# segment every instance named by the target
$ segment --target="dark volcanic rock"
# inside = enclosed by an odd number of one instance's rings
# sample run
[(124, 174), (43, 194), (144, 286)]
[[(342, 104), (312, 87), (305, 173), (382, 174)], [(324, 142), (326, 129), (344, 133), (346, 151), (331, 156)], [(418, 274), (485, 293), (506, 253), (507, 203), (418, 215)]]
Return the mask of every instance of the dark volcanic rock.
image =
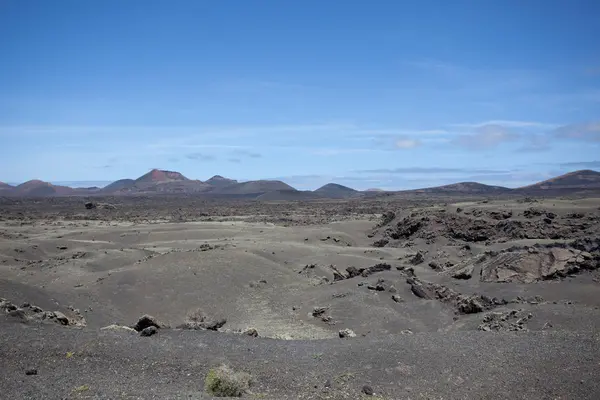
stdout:
[(227, 320), (223, 318), (217, 319), (206, 319), (204, 316), (202, 319), (189, 321), (186, 322), (177, 326), (178, 329), (201, 330), (209, 330), (216, 331), (221, 328), (226, 324)]
[(10, 310), (8, 313), (9, 316), (20, 319), (24, 320), (28, 319), (24, 310), (20, 308), (15, 308), (17, 309)]
[(391, 270), (391, 265), (384, 263), (380, 263), (368, 268), (367, 269), (368, 275), (379, 272), (387, 271)]
[(340, 338), (347, 338), (356, 337), (356, 335), (352, 330), (348, 329), (343, 329), (338, 332)]
[(361, 390), (362, 390), (362, 393), (366, 394), (364, 395), (373, 396), (374, 394), (374, 392), (372, 387), (368, 385), (364, 385)]
[(422, 252), (419, 252), (413, 256), (410, 260), (410, 263), (413, 265), (418, 265), (424, 262), (424, 256)]
[(200, 322), (200, 326), (205, 329), (210, 330), (216, 331), (225, 325), (227, 321), (223, 318), (219, 319), (207, 321)]
[(420, 283), (420, 282), (413, 278), (408, 278), (407, 283), (411, 286), (411, 290), (414, 295), (420, 298), (425, 299), (433, 299), (433, 294), (426, 289), (423, 284)]
[(54, 312), (56, 320), (61, 324), (64, 325), (69, 325), (70, 321), (69, 320), (63, 313), (56, 311)]
[(257, 337), (259, 336), (258, 331), (254, 328), (248, 328), (242, 332), (242, 334), (253, 337)]
[(158, 331), (157, 327), (155, 326), (149, 326), (141, 330), (140, 335), (141, 336), (148, 337), (153, 335), (157, 333)]
[(346, 268), (347, 278), (353, 278), (358, 276), (367, 277), (375, 273), (391, 270), (391, 264), (381, 263), (367, 268), (357, 268), (352, 266)]
[(484, 331), (523, 331), (528, 329), (525, 326), (526, 322), (530, 320), (533, 316), (532, 314), (522, 315), (523, 310), (519, 309), (520, 310), (512, 310), (507, 312), (493, 313), (487, 314), (483, 319), (482, 324), (479, 325), (478, 329)]
[(33, 368), (29, 369), (28, 368), (25, 372), (25, 374), (29, 376), (35, 375), (39, 374), (38, 373), (37, 369)]
[(48, 320), (54, 322), (56, 322), (62, 325), (69, 325), (70, 322), (68, 318), (62, 313), (58, 311), (46, 311), (42, 313), (41, 318), (43, 320)]
[(484, 307), (481, 303), (480, 298), (473, 296), (474, 297), (462, 298), (458, 301), (457, 307), (460, 314), (467, 314), (478, 313), (484, 311)]
[(333, 274), (334, 282), (340, 281), (345, 279), (347, 278), (338, 271), (334, 271)]
[(328, 307), (327, 307), (318, 306), (313, 308), (312, 315), (314, 317), (319, 317), (326, 313), (328, 309)]
[(543, 214), (543, 211), (539, 209), (533, 208), (529, 208), (523, 212), (523, 216), (524, 216), (527, 218), (531, 218), (535, 217), (540, 216)]
[(385, 286), (381, 283), (377, 283), (376, 285), (369, 285), (366, 287), (370, 290), (379, 291), (384, 291), (386, 290)]
[(361, 270), (360, 270), (355, 267), (352, 266), (347, 268), (346, 269), (348, 276), (348, 278), (353, 278), (361, 275)]
[(139, 318), (137, 322), (133, 327), (136, 331), (140, 332), (146, 328), (153, 326), (153, 327), (157, 328), (161, 328), (162, 326), (155, 318), (151, 316), (146, 314)]
[(392, 295), (392, 300), (397, 303), (400, 303), (404, 301), (399, 295)]
[(398, 223), (396, 227), (396, 231), (390, 233), (390, 237), (394, 239), (409, 238), (420, 230), (423, 225), (423, 221), (428, 221), (427, 217), (425, 217), (421, 220), (416, 221), (411, 219), (407, 217)]
[(470, 264), (458, 270), (452, 274), (452, 277), (456, 279), (460, 279), (465, 280), (471, 279), (474, 268), (474, 264)]
[(585, 240), (581, 239), (568, 244), (553, 244), (545, 246), (515, 247), (498, 252), (489, 252), (477, 262), (481, 267), (481, 280), (485, 282), (513, 282), (530, 283), (542, 280), (560, 279), (587, 270), (591, 271), (600, 268), (600, 253), (592, 240), (588, 240), (587, 245)]
[(389, 240), (385, 239), (381, 239), (376, 241), (371, 245), (374, 247), (381, 248), (386, 246), (389, 242)]
[(396, 214), (392, 211), (387, 211), (383, 213), (381, 219), (380, 226), (384, 226), (389, 224), (390, 223), (396, 218)]

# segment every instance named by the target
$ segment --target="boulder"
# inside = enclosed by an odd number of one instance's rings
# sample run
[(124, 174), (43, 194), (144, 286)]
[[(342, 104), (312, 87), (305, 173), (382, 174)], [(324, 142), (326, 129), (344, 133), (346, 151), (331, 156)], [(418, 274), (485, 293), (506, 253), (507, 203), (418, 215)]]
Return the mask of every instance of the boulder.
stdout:
[(400, 303), (404, 301), (399, 295), (392, 295), (392, 300), (396, 302), (396, 303)]
[(253, 337), (258, 337), (258, 331), (254, 328), (248, 328), (242, 332), (242, 334)]
[(212, 320), (200, 322), (199, 325), (204, 329), (216, 331), (222, 327), (226, 324), (227, 320), (223, 318)]
[(413, 265), (418, 265), (424, 262), (424, 256), (422, 252), (419, 252), (413, 256), (410, 260), (410, 263)]
[(368, 385), (364, 385), (361, 390), (363, 394), (367, 395), (368, 396), (372, 396), (374, 395), (374, 391), (372, 387)]
[(407, 283), (411, 286), (411, 290), (414, 295), (422, 299), (433, 299), (434, 296), (418, 281), (413, 278), (407, 278)]
[(313, 308), (312, 315), (314, 317), (319, 317), (326, 313), (328, 309), (328, 307), (318, 306)]
[(162, 326), (154, 317), (146, 314), (139, 318), (137, 322), (133, 327), (133, 329), (139, 332), (140, 332), (146, 328), (153, 326), (153, 327), (157, 328), (161, 328)]
[(17, 309), (10, 310), (8, 313), (9, 316), (23, 320), (26, 320), (27, 318), (26, 314), (24, 310), (20, 308), (15, 308)]
[(470, 264), (454, 272), (452, 275), (453, 278), (458, 279), (466, 280), (471, 279), (474, 268), (474, 264)]
[(343, 329), (338, 332), (340, 338), (347, 338), (356, 337), (356, 335), (352, 330), (348, 329)]
[(55, 311), (54, 314), (57, 322), (63, 325), (68, 325), (70, 324), (70, 320), (62, 313), (58, 311)]
[(155, 326), (149, 326), (140, 331), (140, 336), (147, 337), (151, 336), (157, 333), (158, 331), (157, 327)]

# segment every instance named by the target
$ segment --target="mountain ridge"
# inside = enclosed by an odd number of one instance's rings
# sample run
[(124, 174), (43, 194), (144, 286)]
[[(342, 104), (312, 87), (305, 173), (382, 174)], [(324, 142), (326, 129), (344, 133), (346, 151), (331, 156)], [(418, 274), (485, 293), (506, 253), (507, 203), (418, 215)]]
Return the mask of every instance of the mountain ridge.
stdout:
[(530, 190), (535, 189), (539, 190), (560, 189), (567, 189), (576, 187), (584, 184), (589, 187), (596, 188), (600, 188), (600, 172), (588, 169), (571, 172), (548, 179), (534, 184), (518, 188), (516, 190)]
[(352, 188), (338, 184), (334, 183), (329, 183), (322, 186), (314, 191), (314, 193), (328, 198), (347, 198), (352, 197), (356, 195), (360, 192)]
[(280, 180), (255, 180), (239, 182), (216, 174), (205, 182), (198, 180), (191, 180), (179, 172), (154, 169), (136, 179), (121, 179), (113, 182), (103, 188), (92, 187), (86, 188), (74, 188), (54, 184), (36, 179), (14, 186), (0, 182), (0, 195), (14, 197), (83, 196), (112, 195), (187, 194), (207, 195), (211, 197), (244, 198), (251, 198), (259, 200), (285, 200), (344, 199), (364, 196), (375, 197), (382, 196), (414, 194), (449, 195), (498, 195), (505, 194), (528, 195), (542, 195), (600, 191), (600, 172), (592, 170), (582, 170), (574, 171), (523, 187), (513, 188), (483, 184), (476, 182), (462, 182), (418, 189), (391, 191), (359, 191), (349, 187), (334, 183), (329, 183), (313, 191), (301, 191)]
[(136, 183), (145, 182), (151, 182), (155, 183), (175, 181), (185, 181), (190, 180), (181, 174), (181, 173), (173, 171), (154, 169), (152, 170), (136, 179), (135, 181)]

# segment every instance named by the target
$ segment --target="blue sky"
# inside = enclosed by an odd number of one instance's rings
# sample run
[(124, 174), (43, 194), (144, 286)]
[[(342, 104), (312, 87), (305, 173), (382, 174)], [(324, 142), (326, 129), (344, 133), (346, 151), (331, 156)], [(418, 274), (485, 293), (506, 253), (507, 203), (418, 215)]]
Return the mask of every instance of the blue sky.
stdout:
[(19, 182), (35, 178), (56, 182), (106, 181), (139, 176), (154, 167), (179, 171), (190, 178), (205, 179), (217, 174), (237, 179), (279, 178), (301, 189), (311, 189), (331, 181), (362, 189), (373, 187), (393, 189), (422, 187), (467, 180), (516, 187), (576, 169), (600, 169), (600, 2), (594, 0), (462, 1), (340, 1), (218, 0), (38, 1), (0, 0), (0, 181)]

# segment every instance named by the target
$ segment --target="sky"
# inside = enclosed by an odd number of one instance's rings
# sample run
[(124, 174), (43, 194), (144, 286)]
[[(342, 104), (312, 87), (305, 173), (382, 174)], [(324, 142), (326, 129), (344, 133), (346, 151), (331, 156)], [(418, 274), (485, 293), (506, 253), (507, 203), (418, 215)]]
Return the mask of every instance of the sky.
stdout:
[(313, 189), (331, 181), (356, 188), (408, 189), (465, 181), (516, 187), (578, 169), (600, 169), (600, 2), (596, 0), (456, 0), (452, 1), (336, 0), (320, 1), (240, 0), (127, 0), (0, 0), (0, 181), (18, 183), (34, 178), (54, 182), (92, 182), (100, 184), (123, 178), (135, 178), (154, 168), (179, 171), (189, 178), (205, 180), (216, 174), (240, 180), (281, 179), (299, 189)]

